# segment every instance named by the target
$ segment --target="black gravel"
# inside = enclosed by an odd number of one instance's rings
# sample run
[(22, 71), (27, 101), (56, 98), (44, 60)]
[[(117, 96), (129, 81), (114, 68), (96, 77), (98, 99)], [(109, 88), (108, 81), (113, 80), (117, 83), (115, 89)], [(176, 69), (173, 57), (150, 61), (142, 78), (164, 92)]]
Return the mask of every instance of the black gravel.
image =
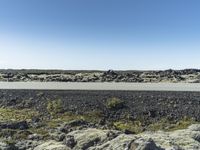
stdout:
[[(195, 120), (200, 121), (200, 92), (178, 92), (154, 91), (156, 92), (148, 91), (71, 91), (41, 90), (0, 90), (0, 107), (5, 107), (21, 109), (24, 108), (34, 108), (41, 112), (45, 113), (47, 112), (46, 108), (48, 101), (59, 99), (61, 99), (63, 103), (64, 110), (70, 112), (78, 114), (84, 114), (82, 113), (97, 111), (102, 113), (106, 120), (115, 120), (125, 118), (128, 114), (131, 119), (142, 119), (147, 122), (156, 121), (164, 117), (175, 121), (183, 118), (184, 117), (194, 118)], [(124, 101), (125, 105), (122, 109), (111, 110), (106, 107), (106, 103), (108, 99), (114, 97), (116, 97)]]

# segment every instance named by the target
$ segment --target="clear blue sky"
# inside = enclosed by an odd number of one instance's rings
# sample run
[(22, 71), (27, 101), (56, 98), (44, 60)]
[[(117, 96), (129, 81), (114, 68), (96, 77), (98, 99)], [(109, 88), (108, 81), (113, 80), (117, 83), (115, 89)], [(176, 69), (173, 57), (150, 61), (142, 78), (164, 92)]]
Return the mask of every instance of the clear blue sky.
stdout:
[(29, 68), (52, 69), (145, 69), (165, 69), (200, 68), (200, 0), (0, 0), (0, 68)]

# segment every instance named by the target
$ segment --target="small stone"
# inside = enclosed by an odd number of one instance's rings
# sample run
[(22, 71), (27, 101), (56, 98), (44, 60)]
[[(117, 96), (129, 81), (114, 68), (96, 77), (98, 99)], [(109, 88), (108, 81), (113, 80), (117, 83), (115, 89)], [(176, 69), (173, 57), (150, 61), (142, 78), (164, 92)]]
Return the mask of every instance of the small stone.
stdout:
[(65, 139), (65, 142), (66, 146), (70, 147), (68, 148), (73, 148), (77, 143), (74, 138), (74, 136), (68, 135), (67, 135)]

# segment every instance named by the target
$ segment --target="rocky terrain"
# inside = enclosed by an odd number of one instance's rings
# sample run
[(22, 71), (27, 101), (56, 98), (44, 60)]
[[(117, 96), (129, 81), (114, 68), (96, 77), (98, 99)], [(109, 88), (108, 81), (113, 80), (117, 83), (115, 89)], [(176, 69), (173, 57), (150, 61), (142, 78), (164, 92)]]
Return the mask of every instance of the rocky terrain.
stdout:
[(0, 90), (0, 149), (3, 150), (200, 150), (200, 119), (199, 115), (200, 107), (200, 92), (167, 92), (127, 91), (70, 91), (26, 90)]
[(153, 132), (145, 132), (141, 134), (136, 135), (123, 133), (116, 130), (105, 130), (93, 128), (81, 129), (76, 130), (69, 132), (63, 132), (65, 127), (61, 129), (59, 128), (55, 129), (55, 131), (51, 131), (50, 136), (48, 140), (43, 138), (40, 134), (30, 134), (26, 140), (20, 140), (15, 143), (9, 141), (5, 142), (0, 142), (0, 148), (3, 150), (19, 150), (17, 149), (24, 150), (200, 150), (200, 124), (194, 124), (183, 130), (179, 130), (171, 132), (165, 132), (161, 131)]
[(86, 71), (82, 70), (78, 71), (58, 70), (0, 70), (0, 81), (29, 81), (56, 82), (145, 82), (143, 83), (151, 82), (155, 83), (160, 82), (166, 82), (175, 83), (179, 82), (188, 83), (199, 83), (200, 81), (200, 70), (196, 69), (186, 69), (184, 70), (176, 70), (154, 71), (115, 71), (111, 70), (105, 71)]

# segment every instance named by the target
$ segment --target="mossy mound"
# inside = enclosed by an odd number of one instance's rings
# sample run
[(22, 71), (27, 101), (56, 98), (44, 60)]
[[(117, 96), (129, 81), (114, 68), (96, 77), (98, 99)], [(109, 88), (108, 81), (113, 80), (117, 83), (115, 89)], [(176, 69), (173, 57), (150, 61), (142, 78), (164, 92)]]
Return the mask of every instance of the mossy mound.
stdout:
[(118, 98), (114, 97), (109, 99), (108, 98), (106, 105), (107, 108), (110, 109), (117, 110), (115, 109), (120, 109), (124, 107), (125, 103), (124, 101)]
[(36, 111), (31, 109), (20, 109), (4, 108), (0, 108), (0, 120), (3, 121), (19, 121), (30, 120), (34, 117), (40, 116), (38, 115), (40, 114)]

